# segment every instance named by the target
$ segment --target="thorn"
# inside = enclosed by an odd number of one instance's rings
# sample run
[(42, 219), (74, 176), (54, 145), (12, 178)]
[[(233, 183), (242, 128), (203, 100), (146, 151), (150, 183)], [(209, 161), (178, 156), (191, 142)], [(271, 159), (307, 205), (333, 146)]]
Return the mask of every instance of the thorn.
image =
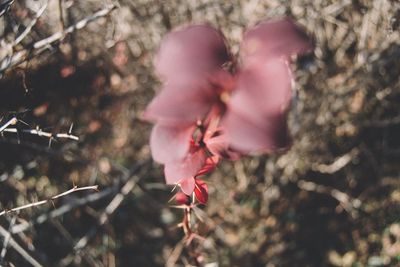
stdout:
[(172, 189), (171, 192), (171, 193), (175, 191), (175, 190), (179, 185), (177, 182)]
[(26, 125), (27, 126), (29, 126), (29, 124), (21, 119), (18, 119), (18, 121)]
[(68, 134), (72, 134), (72, 130), (74, 125), (75, 124), (71, 123), (68, 133)]
[(176, 197), (176, 195), (173, 195), (168, 201), (167, 203), (169, 203), (173, 201)]

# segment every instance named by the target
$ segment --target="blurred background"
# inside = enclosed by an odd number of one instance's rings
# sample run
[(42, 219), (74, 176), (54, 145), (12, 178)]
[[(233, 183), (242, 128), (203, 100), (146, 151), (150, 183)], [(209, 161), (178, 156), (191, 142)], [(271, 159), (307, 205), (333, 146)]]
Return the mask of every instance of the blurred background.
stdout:
[[(74, 192), (39, 206), (0, 216), (0, 254), (2, 266), (189, 266), (193, 263), (182, 241), (184, 234), (178, 226), (183, 212), (170, 207), (171, 188), (165, 186), (161, 166), (151, 161), (148, 143), (151, 125), (140, 120), (141, 113), (160, 87), (152, 65), (153, 56), (163, 36), (176, 26), (208, 22), (223, 32), (233, 54), (237, 54), (243, 32), (263, 19), (285, 16), (293, 17), (316, 41), (315, 53), (299, 58), (294, 64), (296, 83), (289, 124), (294, 140), (293, 147), (286, 153), (248, 157), (236, 162), (223, 162), (213, 174), (206, 178), (210, 192), (209, 205), (198, 210), (203, 220), (197, 229), (205, 239), (198, 248), (205, 266), (400, 266), (400, 109), (400, 2), (396, 0), (297, 0), (167, 1), (155, 0), (85, 1), (63, 0), (0, 0), (0, 7), (0, 127), (15, 117), (18, 121), (11, 126), (17, 133), (2, 131), (0, 142), (0, 208), (4, 210), (49, 198), (77, 186), (99, 185), (99, 190)], [(48, 138), (25, 132), (30, 129), (39, 129), (51, 133), (69, 133), (79, 137), (79, 141), (62, 138)]]

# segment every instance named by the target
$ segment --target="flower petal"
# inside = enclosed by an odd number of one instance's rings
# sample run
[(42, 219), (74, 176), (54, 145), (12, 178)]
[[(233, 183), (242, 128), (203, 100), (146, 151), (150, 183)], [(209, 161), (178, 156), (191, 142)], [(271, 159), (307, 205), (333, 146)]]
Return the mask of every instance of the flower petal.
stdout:
[(167, 184), (175, 184), (182, 183), (185, 179), (192, 178), (196, 175), (198, 171), (202, 168), (205, 163), (206, 159), (206, 155), (203, 149), (198, 149), (192, 153), (189, 153), (183, 160), (174, 162), (169, 162), (165, 164), (164, 172)]
[(271, 151), (285, 147), (290, 143), (287, 132), (286, 115), (291, 97), (291, 93), (292, 79), (289, 67), (283, 59), (276, 58), (264, 63), (254, 64), (241, 72), (238, 79), (238, 87), (232, 96), (223, 124), (224, 129), (227, 135), (227, 141), (233, 148), (245, 153), (260, 151)]
[(166, 86), (153, 100), (148, 106), (143, 116), (145, 119), (168, 125), (176, 125), (181, 126), (187, 124), (195, 123), (198, 119), (202, 119), (210, 109), (216, 96), (209, 84), (205, 81), (189, 80), (184, 82), (175, 84), (169, 83)]
[(197, 76), (201, 74), (211, 72), (220, 67), (229, 60), (229, 54), (223, 36), (216, 30), (210, 26), (206, 25), (194, 25), (181, 30), (172, 32), (167, 35), (162, 42), (161, 46), (155, 60), (155, 64), (156, 72), (163, 78), (167, 80), (175, 80), (187, 74), (196, 74)]
[(173, 161), (178, 161), (184, 159), (188, 152), (189, 151), (190, 143), (195, 126), (181, 127), (172, 127), (156, 124), (153, 128), (151, 133), (150, 140), (150, 145), (152, 156), (154, 160), (160, 163), (165, 163)]
[(272, 57), (279, 57), (283, 56), (288, 57), (292, 55), (306, 52), (312, 49), (313, 44), (310, 38), (306, 35), (305, 31), (288, 18), (266, 21), (257, 25), (245, 34), (241, 49), (241, 56), (245, 65), (255, 61), (263, 61)]
[(181, 179), (180, 185), (182, 192), (186, 194), (187, 195), (191, 195), (195, 188), (195, 181), (194, 177), (188, 177), (190, 178), (186, 178), (182, 180)]
[(282, 114), (275, 117), (271, 116), (267, 117), (246, 117), (245, 115), (239, 114), (233, 111), (228, 112), (224, 121), (224, 125), (227, 130), (227, 138), (232, 148), (246, 154), (254, 152), (269, 152), (288, 147), (291, 142), (286, 123), (286, 115)]
[(208, 139), (203, 141), (207, 144), (206, 145), (207, 149), (214, 155), (227, 159), (232, 160), (236, 160), (240, 158), (240, 153), (232, 149), (229, 142), (228, 141), (226, 134), (222, 134)]
[(290, 68), (286, 61), (280, 58), (272, 58), (267, 61), (249, 66), (241, 72), (239, 73), (237, 89), (233, 94), (228, 106), (243, 114), (247, 114), (250, 116), (260, 112), (264, 114), (281, 113), (285, 111), (289, 106), (292, 94), (292, 88), (293, 80)]

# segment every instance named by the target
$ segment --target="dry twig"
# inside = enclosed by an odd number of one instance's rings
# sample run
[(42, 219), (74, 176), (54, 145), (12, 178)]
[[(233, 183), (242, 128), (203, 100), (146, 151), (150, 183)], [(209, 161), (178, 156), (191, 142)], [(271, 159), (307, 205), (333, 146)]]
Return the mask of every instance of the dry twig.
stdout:
[(17, 215), (13, 216), (10, 222), (8, 229), (8, 235), (4, 236), (3, 247), (0, 253), (0, 264), (3, 265), (4, 263), (4, 259), (7, 252), (7, 250), (11, 236), (10, 229), (12, 228), (16, 221)]
[[(103, 225), (108, 221), (109, 217), (120, 205), (125, 198), (126, 195), (133, 190), (133, 189), (136, 185), (139, 179), (139, 177), (138, 176), (134, 176), (130, 179), (129, 179), (121, 189), (120, 193), (117, 194), (106, 207), (102, 213), (101, 214), (98, 220), (98, 226), (102, 226)], [(90, 231), (85, 235), (81, 238), (79, 240), (74, 247), (74, 251), (78, 251), (85, 247), (91, 238), (96, 232), (96, 228), (92, 228), (92, 230)]]
[(71, 134), (69, 133), (58, 133), (54, 134), (49, 132), (46, 132), (40, 129), (41, 128), (33, 129), (25, 129), (19, 130), (16, 128), (7, 128), (3, 130), (3, 132), (14, 133), (22, 132), (23, 133), (29, 134), (36, 135), (40, 137), (46, 137), (52, 139), (56, 138), (54, 139), (60, 138), (69, 139), (77, 141), (79, 141), (79, 137)]
[(14, 238), (9, 235), (9, 231), (8, 231), (1, 226), (0, 227), (0, 234), (4, 236), (5, 237), (9, 236), (9, 245), (23, 258), (33, 266), (36, 267), (42, 267), (42, 265), (35, 259), (22, 247), (14, 240)]
[(90, 194), (86, 196), (70, 202), (56, 209), (55, 209), (48, 213), (40, 215), (35, 219), (33, 223), (27, 222), (22, 222), (12, 227), (11, 232), (15, 234), (23, 232), (27, 230), (36, 224), (42, 224), (49, 220), (50, 218), (54, 218), (59, 217), (65, 214), (78, 207), (85, 205), (89, 203), (95, 202), (108, 196), (112, 194), (117, 191), (117, 186), (113, 187), (110, 187), (106, 189), (93, 194)]
[(0, 134), (5, 132), (9, 133), (13, 133), (17, 134), (22, 133), (34, 135), (36, 135), (40, 137), (44, 137), (49, 138), (49, 146), (51, 145), (51, 141), (55, 139), (68, 139), (72, 140), (79, 141), (79, 137), (72, 134), (72, 130), (73, 124), (71, 124), (71, 126), (68, 132), (66, 133), (52, 133), (41, 130), (38, 126), (36, 129), (27, 129), (9, 128), (9, 126), (14, 125), (16, 125), (18, 121), (21, 121), (16, 117), (15, 116), (8, 120), (7, 122), (0, 126)]
[(359, 152), (357, 148), (353, 149), (349, 152), (335, 159), (333, 163), (329, 164), (316, 164), (312, 166), (314, 171), (315, 170), (322, 173), (332, 174), (340, 170), (350, 163)]
[(1, 62), (0, 73), (2, 73), (6, 70), (10, 68), (18, 65), (33, 57), (37, 56), (46, 50), (52, 47), (52, 45), (63, 40), (67, 35), (72, 33), (83, 28), (90, 23), (102, 17), (106, 16), (111, 13), (111, 11), (115, 9), (117, 5), (111, 5), (79, 21), (75, 24), (70, 26), (64, 30), (57, 32), (50, 36), (34, 43), (31, 49), (24, 49), (11, 54), (6, 58), (2, 61), (7, 61), (5, 65), (4, 62)]
[(359, 199), (350, 197), (349, 195), (337, 189), (322, 185), (309, 181), (300, 180), (297, 184), (299, 188), (307, 191), (320, 193), (325, 194), (327, 194), (334, 198), (339, 202), (341, 207), (354, 217), (358, 216), (357, 215), (357, 210), (361, 207), (362, 203)]
[(48, 3), (48, 1), (46, 1), (43, 5), (37, 12), (35, 17), (31, 22), (25, 29), (14, 41), (12, 45), (14, 47), (20, 43), (31, 31), (33, 27), (37, 22), (38, 20), (42, 15), (47, 7)]
[(48, 199), (32, 203), (27, 204), (22, 206), (6, 210), (3, 210), (1, 213), (0, 211), (0, 216), (10, 213), (14, 212), (33, 207), (42, 205), (57, 199), (64, 196), (78, 191), (91, 190), (98, 190), (98, 186), (96, 185), (92, 186), (80, 187), (75, 186), (71, 189), (69, 190), (54, 196)]

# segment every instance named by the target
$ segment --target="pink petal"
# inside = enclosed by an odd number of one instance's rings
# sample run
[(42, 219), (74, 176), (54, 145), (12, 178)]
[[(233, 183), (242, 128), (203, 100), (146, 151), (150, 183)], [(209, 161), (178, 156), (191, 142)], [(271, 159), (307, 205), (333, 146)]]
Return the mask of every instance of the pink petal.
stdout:
[(232, 96), (223, 124), (224, 129), (227, 135), (227, 141), (233, 148), (245, 153), (260, 151), (271, 151), (288, 146), (289, 142), (286, 121), (286, 115), (291, 97), (291, 88), (292, 82), (290, 70), (285, 61), (282, 59), (274, 58), (265, 63), (255, 64), (241, 72), (238, 79), (238, 87)]
[(225, 134), (223, 134), (211, 138), (206, 140), (204, 140), (206, 144), (207, 149), (214, 155), (227, 159), (232, 160), (236, 160), (240, 158), (240, 153), (238, 152), (233, 150)]
[(165, 164), (164, 172), (167, 184), (176, 184), (184, 182), (186, 179), (193, 178), (197, 173), (201, 169), (205, 163), (206, 159), (206, 155), (203, 149), (198, 149), (192, 153), (189, 153), (183, 160), (174, 162), (170, 162)]
[(243, 116), (232, 111), (228, 112), (224, 121), (224, 125), (227, 130), (227, 138), (232, 148), (246, 154), (246, 153), (259, 152), (270, 152), (290, 146), (290, 138), (286, 123), (286, 115), (282, 114), (275, 117), (272, 116), (266, 117), (261, 116), (256, 118)]
[(168, 83), (165, 87), (152, 101), (148, 106), (144, 114), (144, 119), (145, 119), (168, 125), (176, 125), (180, 126), (195, 123), (198, 119), (202, 119), (210, 109), (217, 96), (210, 86), (206, 81), (200, 81), (192, 80), (176, 84)]
[(246, 33), (244, 39), (241, 49), (241, 55), (245, 65), (246, 65), (254, 61), (263, 61), (271, 57), (279, 57), (283, 56), (288, 57), (292, 55), (306, 52), (312, 49), (313, 44), (310, 38), (306, 35), (305, 31), (291, 20), (287, 18), (282, 19), (266, 21), (257, 25)]
[(229, 103), (229, 107), (242, 114), (254, 115), (260, 112), (267, 114), (284, 112), (288, 107), (290, 103), (292, 92), (292, 87), (293, 81), (290, 69), (285, 60), (278, 58), (272, 58), (265, 62), (249, 66), (238, 74), (238, 82), (236, 91), (233, 94)]
[(150, 145), (152, 156), (154, 160), (160, 163), (165, 163), (184, 159), (188, 152), (189, 151), (190, 143), (195, 126), (183, 127), (172, 127), (156, 124), (153, 128), (151, 133), (150, 140)]
[(195, 181), (194, 177), (190, 177), (185, 179), (184, 179), (180, 182), (180, 186), (183, 193), (185, 193), (187, 195), (191, 195), (195, 188)]
[(174, 79), (178, 79), (183, 75), (195, 73), (197, 76), (201, 74), (211, 72), (220, 67), (229, 60), (229, 54), (227, 50), (223, 36), (218, 31), (207, 25), (190, 26), (181, 30), (169, 33), (163, 40), (155, 61), (155, 67), (158, 74), (163, 78), (167, 80)]

